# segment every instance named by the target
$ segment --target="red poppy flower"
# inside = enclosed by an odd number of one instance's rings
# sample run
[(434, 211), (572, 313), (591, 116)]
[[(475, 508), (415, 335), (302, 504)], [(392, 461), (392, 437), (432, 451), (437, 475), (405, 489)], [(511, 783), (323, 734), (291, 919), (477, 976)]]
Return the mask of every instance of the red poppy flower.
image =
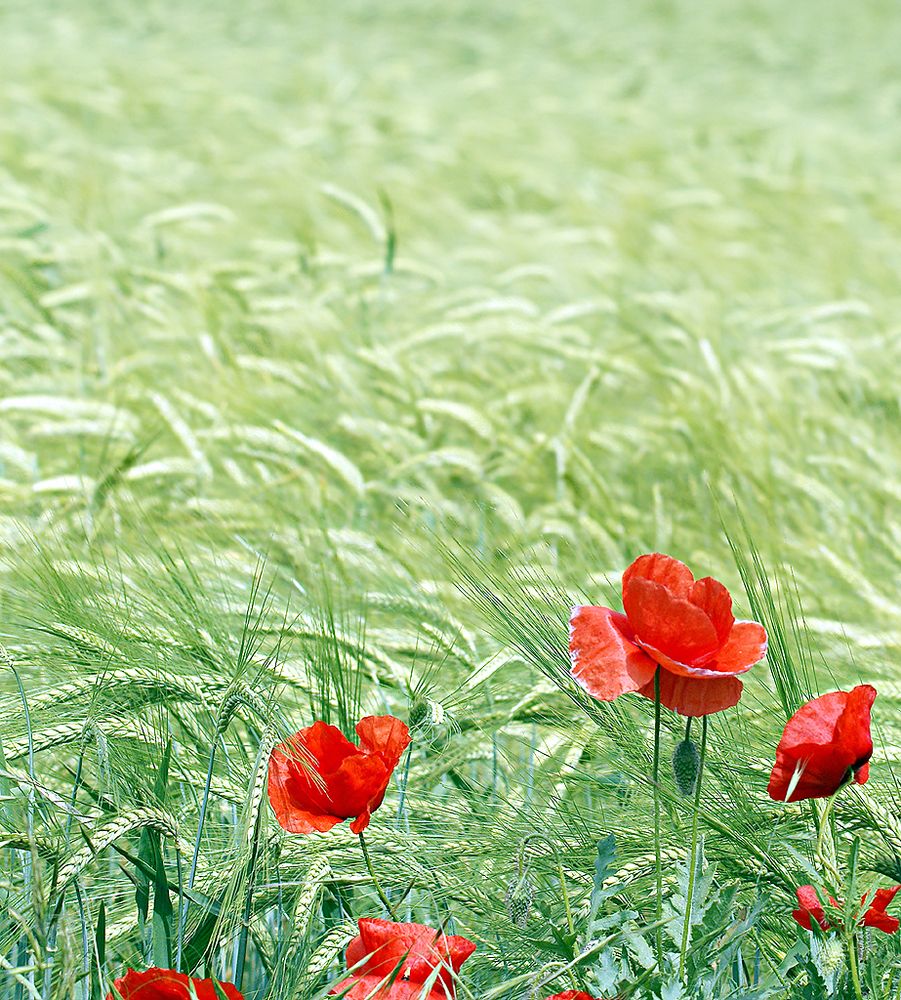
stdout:
[[(887, 889), (883, 888), (876, 891), (872, 901), (864, 916), (863, 922), (864, 926), (872, 927), (891, 934), (897, 932), (901, 926), (899, 919), (886, 913), (887, 906), (891, 903), (895, 896), (901, 889), (901, 885)], [(867, 899), (864, 895), (862, 902)]]
[[(887, 914), (886, 909), (901, 889), (901, 885), (886, 889), (880, 889), (876, 891), (872, 900), (863, 917), (863, 925), (881, 930), (887, 933), (896, 933), (901, 925), (898, 918)], [(823, 931), (828, 931), (830, 927), (816, 890), (812, 885), (806, 885), (795, 889), (799, 904), (799, 909), (793, 910), (792, 915), (796, 922), (807, 930), (812, 930), (812, 921), (816, 921)], [(833, 907), (841, 906), (831, 895), (828, 900)], [(863, 906), (868, 896), (864, 895), (860, 901)]]
[(408, 727), (393, 716), (364, 717), (355, 728), (361, 742), (355, 746), (336, 728), (319, 721), (298, 733), (274, 749), (269, 763), (268, 792), (271, 805), (281, 826), (293, 833), (324, 832), (346, 819), (353, 818), (351, 830), (358, 834), (368, 827), (371, 814), (382, 802), (392, 773), (410, 742)]
[[(792, 915), (798, 924), (808, 930), (812, 930), (812, 920), (816, 921), (823, 931), (828, 931), (831, 927), (825, 919), (825, 914), (816, 889), (811, 885), (806, 885), (796, 888), (796, 894), (799, 905), (798, 909), (793, 910)], [(828, 900), (834, 908), (840, 905), (831, 895)]]
[[(197, 1000), (219, 1000), (213, 979), (193, 979), (182, 973), (172, 970), (151, 968), (143, 972), (138, 972), (130, 968), (124, 977), (115, 980), (113, 984), (114, 989), (107, 996), (107, 1000), (156, 1000), (193, 1000), (195, 993)], [(243, 995), (230, 983), (219, 983), (220, 988), (229, 1000), (244, 1000)], [(194, 993), (190, 992), (193, 985)]]
[(570, 990), (562, 993), (556, 994), (550, 997), (546, 998), (546, 1000), (595, 1000), (590, 995), (582, 991)]
[(449, 936), (425, 925), (364, 918), (358, 921), (359, 935), (347, 946), (346, 961), (352, 975), (330, 991), (334, 995), (350, 988), (345, 1000), (418, 1000), (426, 983), (436, 976), (426, 996), (431, 1000), (451, 1000), (454, 996), (454, 977), (468, 957), (476, 950), (476, 944), (461, 936)]
[(656, 553), (640, 556), (626, 569), (622, 580), (624, 615), (605, 607), (585, 606), (574, 608), (570, 620), (571, 675), (593, 696), (609, 702), (628, 691), (654, 699), (654, 674), (659, 666), (661, 704), (685, 716), (704, 716), (735, 706), (742, 693), (742, 683), (737, 677), (766, 656), (767, 639), (764, 628), (756, 622), (734, 620), (730, 594), (722, 584), (709, 577), (696, 581), (687, 566), (672, 557)]
[(870, 712), (877, 693), (871, 685), (860, 685), (847, 692), (835, 692), (814, 699), (800, 708), (787, 723), (777, 748), (776, 757), (768, 786), (768, 793), (773, 800), (794, 802), (814, 798), (830, 797), (851, 778), (858, 783), (864, 784), (869, 778), (869, 762), (873, 749), (870, 727)]

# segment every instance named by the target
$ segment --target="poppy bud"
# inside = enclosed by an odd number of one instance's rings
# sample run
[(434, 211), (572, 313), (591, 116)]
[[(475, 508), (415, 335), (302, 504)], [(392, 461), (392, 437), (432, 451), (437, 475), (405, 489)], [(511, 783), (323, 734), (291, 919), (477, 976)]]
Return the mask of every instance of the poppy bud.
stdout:
[(676, 745), (672, 759), (672, 766), (675, 782), (680, 794), (687, 797), (693, 794), (698, 776), (700, 764), (700, 755), (694, 742), (688, 738)]
[(530, 914), (534, 893), (534, 886), (526, 873), (513, 879), (509, 885), (505, 897), (505, 905), (510, 920), (513, 925), (521, 929), (526, 927)]
[(817, 970), (823, 979), (827, 980), (837, 972), (843, 966), (845, 958), (844, 948), (840, 939), (835, 936), (831, 936), (821, 940), (814, 939), (814, 959)]

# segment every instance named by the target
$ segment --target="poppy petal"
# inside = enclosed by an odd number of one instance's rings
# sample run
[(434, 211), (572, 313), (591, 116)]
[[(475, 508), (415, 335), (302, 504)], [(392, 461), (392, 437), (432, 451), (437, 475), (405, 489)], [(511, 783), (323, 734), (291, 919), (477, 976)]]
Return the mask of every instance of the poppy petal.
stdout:
[(848, 696), (847, 692), (837, 691), (815, 698), (801, 706), (791, 717), (785, 727), (780, 743), (786, 750), (805, 745), (826, 745), (832, 741), (836, 725), (846, 705)]
[[(431, 978), (436, 968), (440, 970), (435, 980), (432, 993), (440, 988), (440, 995), (453, 995), (453, 975), (476, 949), (476, 944), (461, 936), (448, 936), (433, 928), (415, 923), (399, 923), (373, 918), (364, 918), (358, 921), (361, 945), (354, 947), (354, 956), (361, 957), (358, 953), (370, 954), (363, 971), (376, 977), (376, 982), (397, 969), (404, 981), (417, 984), (419, 989)], [(392, 998), (409, 995), (405, 993), (396, 993), (393, 987), (387, 995)], [(348, 948), (348, 962), (352, 953)]]
[(715, 653), (719, 646), (716, 630), (710, 619), (702, 609), (688, 600), (674, 595), (664, 586), (641, 577), (634, 577), (629, 582), (623, 594), (624, 611), (639, 644), (648, 644), (679, 662), (689, 664)]
[(768, 643), (766, 631), (759, 623), (752, 621), (738, 621), (732, 625), (724, 644), (717, 654), (713, 666), (721, 672), (733, 674), (744, 672), (759, 662), (766, 656)]
[(317, 720), (309, 727), (300, 731), (292, 740), (296, 743), (298, 739), (302, 747), (314, 760), (320, 773), (326, 774), (337, 770), (343, 760), (347, 757), (359, 752), (358, 747), (348, 740), (339, 728)]
[[(344, 1000), (419, 1000), (422, 990), (422, 983), (414, 983), (397, 977), (392, 979), (390, 970), (384, 974), (377, 973), (350, 977), (341, 982), (330, 990), (330, 995), (341, 995)], [(430, 991), (429, 1000), (433, 997), (443, 999), (444, 995)]]
[(348, 945), (345, 956), (346, 964), (349, 969), (357, 965), (368, 957), (368, 952), (363, 942), (362, 937), (358, 934)]
[[(895, 933), (901, 927), (901, 923), (897, 918), (886, 913), (887, 908), (901, 888), (901, 884), (890, 888), (878, 889), (874, 895), (872, 902), (865, 914), (863, 922), (865, 926), (873, 927), (888, 933)], [(863, 902), (867, 899), (864, 896)]]
[(388, 716), (370, 716), (362, 718), (355, 728), (360, 740), (360, 748), (381, 757), (389, 771), (394, 769), (411, 741), (408, 728), (404, 722), (390, 715)]
[(728, 590), (723, 584), (711, 577), (706, 577), (696, 581), (691, 587), (688, 596), (689, 601), (703, 610), (713, 624), (720, 645), (724, 644), (729, 636), (735, 620), (732, 612), (732, 600)]
[(636, 691), (652, 679), (656, 668), (652, 660), (629, 639), (631, 631), (624, 616), (604, 607), (582, 606), (573, 608), (570, 620), (569, 646), (572, 676), (591, 696), (608, 702), (625, 693)]
[(849, 769), (848, 762), (843, 762), (833, 747), (809, 744), (798, 748), (791, 754), (777, 752), (777, 756), (768, 785), (768, 794), (776, 801), (798, 802), (808, 799), (830, 797), (847, 780)]
[(270, 757), (268, 779), (269, 798), (280, 825), (294, 833), (325, 832), (344, 819), (353, 819), (352, 830), (358, 833), (367, 827), (371, 814), (382, 803), (392, 771), (411, 740), (405, 723), (390, 716), (363, 718), (357, 727), (362, 745), (355, 746), (335, 727), (319, 721), (299, 732), (275, 748)]
[(631, 580), (640, 578), (659, 584), (669, 591), (673, 596), (687, 598), (694, 580), (691, 570), (683, 562), (661, 553), (650, 553), (639, 557), (625, 570), (622, 580), (623, 594), (627, 589)]
[[(182, 1000), (217, 1000), (219, 995), (212, 979), (193, 979), (182, 973), (170, 969), (151, 968), (141, 972), (131, 969), (127, 970), (126, 975), (114, 981), (113, 985), (117, 993), (116, 1000), (120, 997), (124, 1000)], [(228, 1000), (244, 1000), (243, 996), (233, 984), (220, 982), (219, 987)], [(105, 1000), (112, 1000), (114, 995), (111, 991)]]
[[(430, 953), (433, 943), (440, 937), (440, 932), (426, 925), (414, 923), (399, 923), (377, 918), (362, 918), (357, 922), (361, 938), (367, 952), (378, 958), (378, 968), (386, 967), (393, 968), (401, 958), (406, 961)], [(375, 968), (368, 963), (370, 969)]]
[(868, 685), (861, 685), (848, 692), (833, 692), (811, 700), (796, 711), (786, 725), (778, 745), (768, 788), (770, 797), (778, 801), (800, 801), (805, 799), (827, 797), (835, 793), (848, 779), (852, 771), (859, 783), (866, 782), (869, 772), (867, 764), (873, 749), (870, 727), (870, 711), (876, 695), (875, 689)]
[(323, 791), (315, 786), (306, 769), (296, 758), (288, 755), (277, 748), (270, 757), (268, 776), (268, 794), (271, 806), (280, 825), (289, 832), (298, 833), (327, 832), (344, 818), (331, 813), (326, 805)]
[(867, 764), (874, 750), (870, 730), (871, 710), (877, 694), (876, 689), (870, 685), (858, 685), (848, 693), (846, 704), (835, 727), (834, 740), (840, 745), (851, 762), (851, 767), (856, 771)]
[[(350, 824), (350, 828), (351, 832), (358, 835), (367, 829), (371, 820), (372, 810), (367, 808), (356, 817)], [(372, 807), (375, 808), (382, 803), (380, 801)]]
[(347, 818), (361, 816), (364, 812), (371, 811), (381, 803), (391, 774), (380, 757), (362, 752), (345, 758), (337, 772), (329, 776), (328, 783), (330, 802), (335, 814)]
[(716, 664), (712, 663), (704, 666), (697, 666), (686, 664), (674, 659), (647, 643), (641, 643), (640, 648), (656, 663), (668, 671), (679, 676), (698, 679), (705, 678), (715, 678), (724, 676), (724, 672), (715, 668)]
[[(660, 693), (661, 703), (666, 707), (684, 716), (698, 717), (712, 714), (733, 707), (740, 699), (742, 691), (742, 682), (737, 678), (730, 675), (710, 678), (690, 678), (679, 676), (664, 669), (660, 676)], [(653, 681), (640, 689), (638, 693), (652, 700), (655, 698)]]
[(883, 912), (870, 910), (865, 915), (863, 922), (865, 926), (881, 930), (889, 934), (897, 932), (901, 926), (901, 922), (897, 917), (889, 915)]
[[(808, 930), (812, 930), (812, 920), (816, 920), (820, 927), (825, 931), (829, 929), (829, 925), (825, 918), (825, 912), (816, 889), (811, 885), (806, 885), (796, 888), (796, 894), (800, 909), (793, 911), (793, 917), (801, 926)], [(839, 906), (834, 898), (829, 897), (829, 902), (834, 906)]]

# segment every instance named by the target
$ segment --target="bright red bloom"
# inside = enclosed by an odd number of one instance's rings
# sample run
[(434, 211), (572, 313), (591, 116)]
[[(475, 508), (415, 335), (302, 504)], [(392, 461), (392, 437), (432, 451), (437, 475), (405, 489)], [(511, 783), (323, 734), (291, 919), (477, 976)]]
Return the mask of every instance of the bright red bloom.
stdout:
[[(825, 914), (816, 889), (811, 885), (806, 885), (796, 888), (796, 894), (799, 905), (798, 909), (793, 910), (792, 915), (798, 924), (808, 930), (812, 930), (812, 920), (816, 921), (823, 931), (828, 931), (831, 927), (825, 919)], [(840, 905), (831, 895), (828, 900), (834, 908)]]
[(391, 716), (362, 718), (355, 728), (360, 740), (359, 747), (350, 742), (337, 728), (318, 721), (275, 748), (269, 762), (268, 792), (271, 805), (281, 826), (293, 833), (324, 832), (346, 819), (353, 818), (351, 830), (358, 834), (368, 827), (371, 814), (382, 802), (392, 773), (410, 742), (408, 728), (403, 722)]
[[(896, 933), (901, 925), (898, 918), (887, 914), (887, 907), (901, 889), (901, 885), (886, 889), (880, 889), (876, 891), (870, 905), (863, 915), (863, 925), (881, 930), (887, 933)], [(800, 908), (792, 911), (792, 915), (796, 922), (807, 930), (812, 930), (812, 921), (816, 921), (823, 931), (828, 931), (830, 927), (816, 890), (812, 885), (797, 887), (796, 892)], [(837, 909), (841, 904), (830, 896), (829, 903)], [(864, 895), (860, 901), (863, 906), (868, 896)]]
[[(872, 927), (888, 933), (894, 933), (898, 931), (901, 923), (897, 917), (891, 916), (886, 913), (887, 906), (891, 903), (895, 896), (901, 889), (901, 884), (888, 889), (883, 888), (876, 891), (871, 904), (865, 913), (863, 922), (864, 926)], [(862, 902), (867, 899), (864, 895)]]
[[(130, 968), (124, 977), (115, 980), (113, 984), (114, 988), (107, 996), (107, 1000), (152, 1000), (194, 1000), (189, 985), (193, 985), (197, 1000), (219, 1000), (213, 979), (193, 979), (182, 973), (172, 970), (151, 968), (143, 972), (138, 972)], [(244, 1000), (243, 995), (230, 983), (219, 983), (220, 987), (229, 1000)]]
[(546, 998), (546, 1000), (595, 1000), (590, 995), (582, 991), (570, 990), (562, 993), (556, 994), (550, 997)]
[(776, 757), (768, 786), (768, 794), (776, 801), (797, 801), (831, 796), (850, 779), (862, 784), (869, 780), (869, 759), (874, 751), (870, 730), (870, 712), (877, 693), (871, 685), (860, 685), (847, 692), (834, 692), (809, 701), (796, 712), (787, 723), (777, 748)]
[(418, 1000), (425, 984), (439, 970), (426, 996), (431, 1000), (451, 1000), (454, 996), (454, 978), (462, 965), (476, 949), (476, 945), (464, 937), (447, 935), (425, 925), (364, 918), (358, 921), (359, 936), (352, 940), (345, 955), (348, 968), (353, 970), (348, 978), (330, 991), (333, 996), (350, 987), (345, 1000)]
[(583, 606), (574, 608), (570, 620), (571, 675), (594, 697), (608, 701), (632, 691), (654, 699), (654, 676), (659, 664), (661, 704), (685, 716), (705, 716), (736, 705), (743, 689), (738, 676), (765, 657), (767, 645), (766, 631), (756, 622), (734, 620), (730, 594), (722, 584), (709, 577), (696, 581), (687, 566), (672, 557), (657, 553), (640, 556), (626, 569), (622, 580), (624, 615), (605, 607)]

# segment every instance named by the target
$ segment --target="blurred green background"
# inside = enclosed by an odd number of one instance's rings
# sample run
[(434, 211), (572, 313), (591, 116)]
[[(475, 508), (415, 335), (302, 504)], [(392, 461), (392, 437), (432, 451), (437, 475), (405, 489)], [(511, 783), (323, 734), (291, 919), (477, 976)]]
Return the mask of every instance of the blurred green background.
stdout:
[[(750, 610), (726, 535), (746, 558), (758, 551), (782, 606), (792, 667), (822, 691), (863, 677), (879, 686), (872, 791), (894, 791), (901, 641), (901, 129), (901, 16), (889, 0), (802, 2), (312, 3), (218, 0), (0, 3), (0, 641), (22, 681), (30, 716), (1, 660), (0, 757), (0, 845), (9, 864), (0, 905), (0, 954), (37, 963), (45, 996), (87, 996), (87, 931), (106, 915), (107, 972), (149, 961), (132, 887), (108, 849), (118, 838), (147, 844), (148, 804), (167, 807), (166, 850), (189, 865), (201, 801), (214, 803), (195, 858), (202, 892), (223, 903), (214, 941), (219, 970), (231, 976), (254, 886), (249, 843), (263, 828), (246, 984), (288, 1000), (339, 978), (350, 917), (379, 910), (353, 837), (279, 838), (260, 791), (269, 736), (325, 716), (347, 726), (363, 711), (391, 711), (414, 723), (415, 748), (370, 834), (384, 884), (398, 898), (418, 879), (407, 914), (454, 925), (480, 944), (465, 973), (476, 995), (517, 995), (542, 961), (534, 927), (511, 923), (506, 900), (526, 836), (547, 831), (532, 861), (542, 925), (562, 920), (557, 863), (585, 917), (599, 838), (616, 833), (616, 869), (640, 910), (653, 900), (647, 787), (649, 703), (634, 698), (584, 714), (553, 686), (572, 601), (617, 602), (620, 572), (641, 551), (664, 550), (728, 584), (743, 615)], [(778, 899), (759, 920), (764, 951), (777, 965), (799, 939), (789, 915), (808, 818), (765, 799), (766, 772), (784, 718), (765, 665), (751, 671), (739, 709), (714, 721), (704, 823), (719, 879), (759, 900), (761, 879)], [(900, 819), (858, 794), (853, 821), (866, 831), (865, 862), (896, 879)], [(62, 871), (83, 880), (87, 909), (55, 911), (41, 889)], [(667, 879), (687, 844), (687, 811), (668, 805)], [(471, 593), (493, 577), (509, 604), (474, 608)], [(153, 787), (174, 739), (169, 799)], [(293, 930), (287, 951), (274, 891)], [(680, 723), (666, 716), (666, 754)]]
[[(892, 3), (278, 3), (113, 3), (3, 4), (0, 139), (0, 523), (5, 607), (22, 601), (37, 560), (122, 590), (131, 565), (164, 549), (183, 552), (205, 587), (240, 606), (261, 553), (280, 601), (300, 607), (321, 585), (374, 606), (386, 594), (457, 600), (435, 542), (450, 539), (489, 561), (540, 562), (570, 590), (599, 599), (634, 554), (659, 547), (738, 586), (716, 507), (734, 530), (736, 503), (768, 565), (793, 576), (821, 659), (822, 684), (862, 674), (896, 697), (901, 572), (898, 275), (901, 271), (901, 81), (896, 74), (901, 22)], [(421, 620), (369, 630), (387, 658), (419, 642)]]

